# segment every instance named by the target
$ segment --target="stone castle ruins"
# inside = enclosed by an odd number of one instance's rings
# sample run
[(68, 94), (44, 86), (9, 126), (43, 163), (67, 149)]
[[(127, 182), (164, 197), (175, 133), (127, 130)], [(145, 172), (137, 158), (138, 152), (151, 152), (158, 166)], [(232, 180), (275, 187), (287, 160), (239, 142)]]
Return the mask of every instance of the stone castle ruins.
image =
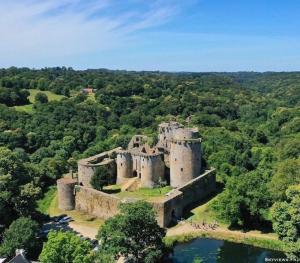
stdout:
[(123, 202), (131, 202), (136, 200), (120, 197), (114, 194), (110, 194), (93, 189), (90, 183), (91, 179), (98, 167), (104, 166), (108, 168), (109, 174), (109, 183), (112, 185), (116, 184), (121, 186), (121, 191), (135, 191), (140, 188), (154, 188), (159, 186), (164, 182), (170, 185), (173, 189), (168, 193), (160, 198), (145, 200), (151, 203), (157, 215), (158, 222), (161, 226), (166, 227), (175, 220), (182, 217), (183, 211), (187, 209), (192, 205), (200, 201), (215, 191), (216, 178), (214, 169), (208, 170), (204, 170), (202, 162), (201, 139), (197, 128), (187, 128), (176, 122), (166, 122), (159, 125), (158, 143), (154, 147), (150, 147), (147, 142), (148, 140), (147, 136), (141, 135), (135, 135), (129, 143), (127, 149), (118, 148), (84, 159), (78, 161), (78, 173), (76, 178), (65, 177), (57, 181), (58, 188), (59, 208), (63, 210), (71, 210), (75, 209), (105, 219), (117, 214), (119, 204)]

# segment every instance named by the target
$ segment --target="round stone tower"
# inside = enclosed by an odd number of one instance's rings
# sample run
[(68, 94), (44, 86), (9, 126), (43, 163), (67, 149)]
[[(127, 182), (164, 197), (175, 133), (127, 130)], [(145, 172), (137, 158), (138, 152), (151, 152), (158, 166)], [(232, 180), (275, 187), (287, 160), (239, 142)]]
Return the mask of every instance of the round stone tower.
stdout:
[(117, 184), (120, 184), (126, 181), (126, 179), (133, 177), (132, 166), (132, 157), (130, 152), (122, 151), (121, 151), (117, 153)]
[(75, 186), (77, 183), (76, 179), (66, 178), (62, 178), (58, 180), (57, 181), (58, 197), (58, 201), (59, 209), (67, 211), (67, 210), (71, 210), (75, 209), (75, 197), (74, 190)]
[(152, 155), (147, 155), (141, 156), (141, 187), (146, 188), (152, 188), (159, 183), (159, 179), (164, 180), (165, 165), (161, 157), (163, 155), (161, 154), (150, 154)]
[(199, 138), (199, 133), (197, 128), (178, 128), (175, 132), (173, 137), (171, 141), (170, 160), (170, 185), (173, 187), (178, 187), (199, 176), (201, 172), (201, 138)]

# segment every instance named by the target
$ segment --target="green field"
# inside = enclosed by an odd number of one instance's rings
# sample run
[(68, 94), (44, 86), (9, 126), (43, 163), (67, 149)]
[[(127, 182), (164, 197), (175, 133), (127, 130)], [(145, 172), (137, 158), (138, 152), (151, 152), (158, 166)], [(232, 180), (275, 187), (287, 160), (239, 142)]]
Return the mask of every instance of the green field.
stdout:
[(14, 107), (17, 111), (29, 113), (29, 114), (33, 113), (34, 110), (33, 105), (34, 104), (27, 104), (29, 105), (15, 106)]
[(168, 192), (172, 190), (173, 189), (169, 186), (164, 186), (166, 187), (156, 188), (151, 189), (149, 188), (141, 188), (137, 190), (132, 192), (128, 191), (123, 191), (116, 194), (118, 197), (123, 198), (135, 198), (147, 200), (156, 199), (162, 197), (164, 197)]
[(35, 101), (35, 97), (38, 92), (39, 92), (43, 93), (47, 95), (49, 101), (58, 101), (66, 97), (62, 95), (58, 95), (50, 91), (43, 91), (36, 89), (29, 89), (30, 94), (28, 98), (31, 104), (19, 106), (14, 106), (14, 107), (17, 111), (21, 111), (29, 113), (32, 113), (34, 109), (33, 108), (33, 104)]
[(35, 95), (39, 92), (43, 93), (47, 95), (49, 101), (56, 101), (54, 100), (58, 101), (65, 97), (66, 96), (56, 94), (50, 91), (43, 91), (35, 89), (29, 89), (30, 94), (29, 99), (30, 102), (33, 103), (35, 102), (34, 97), (35, 99)]

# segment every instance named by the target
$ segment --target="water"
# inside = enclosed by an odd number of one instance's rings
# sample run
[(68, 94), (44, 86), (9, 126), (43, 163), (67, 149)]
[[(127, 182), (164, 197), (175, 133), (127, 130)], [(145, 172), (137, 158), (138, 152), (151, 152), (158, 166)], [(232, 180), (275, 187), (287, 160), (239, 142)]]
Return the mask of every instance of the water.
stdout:
[(177, 263), (192, 263), (197, 256), (201, 258), (203, 263), (260, 263), (267, 262), (264, 258), (285, 258), (284, 253), (265, 249), (259, 248), (252, 246), (225, 241), (213, 239), (202, 238), (200, 239), (196, 239), (190, 242), (176, 245), (173, 250), (172, 259), (170, 262)]

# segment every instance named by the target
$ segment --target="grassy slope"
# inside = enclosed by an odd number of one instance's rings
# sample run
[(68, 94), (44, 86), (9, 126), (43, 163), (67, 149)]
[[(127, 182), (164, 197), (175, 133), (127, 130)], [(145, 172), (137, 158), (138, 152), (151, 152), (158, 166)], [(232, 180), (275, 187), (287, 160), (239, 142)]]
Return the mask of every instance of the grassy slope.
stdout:
[(37, 210), (42, 213), (47, 215), (48, 213), (49, 208), (53, 199), (55, 198), (56, 194), (56, 186), (53, 186), (48, 189), (48, 191), (44, 194), (43, 198), (37, 201)]
[(47, 95), (49, 101), (61, 100), (61, 99), (65, 97), (66, 96), (60, 95), (58, 95), (52, 92), (48, 91), (42, 91), (35, 89), (31, 89), (27, 90), (30, 92), (29, 100), (31, 104), (19, 106), (14, 106), (14, 108), (18, 111), (23, 111), (28, 113), (32, 113), (33, 111), (33, 104), (35, 101), (34, 99), (36, 94), (39, 92), (43, 93)]
[(210, 223), (214, 223), (217, 221), (217, 223), (222, 227), (226, 227), (225, 228), (229, 227), (229, 225), (223, 222), (221, 222), (218, 220), (217, 219), (217, 217), (214, 211), (210, 208), (210, 204), (218, 197), (216, 196), (214, 197), (208, 201), (198, 206), (191, 210), (187, 217), (188, 217), (188, 219), (194, 221), (192, 222), (200, 223), (205, 222), (209, 224)]

